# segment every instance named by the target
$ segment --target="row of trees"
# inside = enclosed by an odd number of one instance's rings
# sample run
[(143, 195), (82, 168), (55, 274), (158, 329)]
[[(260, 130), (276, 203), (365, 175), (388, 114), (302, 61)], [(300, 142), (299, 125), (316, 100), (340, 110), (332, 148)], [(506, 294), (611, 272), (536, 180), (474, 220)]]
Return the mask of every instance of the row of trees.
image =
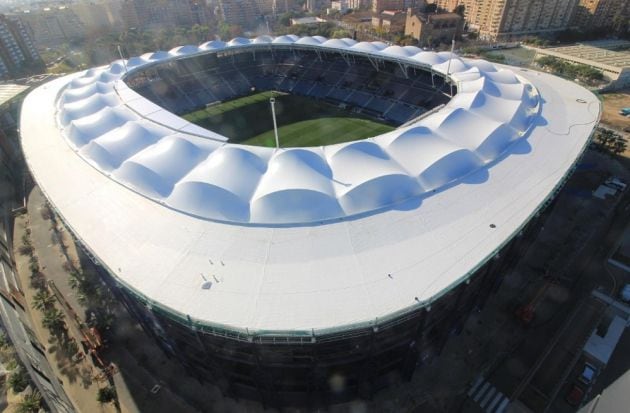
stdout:
[(613, 131), (609, 129), (599, 127), (596, 132), (593, 140), (598, 150), (609, 153), (617, 155), (622, 153), (626, 151), (628, 146), (628, 140), (620, 134)]
[(541, 67), (546, 68), (559, 75), (572, 79), (576, 78), (591, 82), (603, 79), (603, 74), (598, 70), (586, 65), (580, 64), (573, 64), (559, 59), (552, 56), (543, 56), (537, 59), (537, 62)]
[[(0, 359), (9, 373), (7, 384), (12, 391), (17, 394), (25, 391), (31, 383), (28, 375), (25, 369), (18, 360), (15, 350), (4, 333), (0, 333)], [(36, 390), (30, 390), (21, 396), (22, 397), (15, 410), (18, 413), (34, 413), (39, 411), (42, 406), (42, 398), (40, 393)]]
[[(71, 262), (68, 252), (58, 227), (58, 222), (48, 205), (41, 208), (42, 219), (50, 221), (53, 241), (61, 246), (62, 252), (66, 259), (63, 267), (69, 274), (68, 282), (71, 288), (76, 291), (76, 297), (80, 304), (86, 308), (86, 317), (88, 326), (97, 328), (102, 331), (110, 328), (114, 320), (113, 309), (115, 304), (112, 296), (95, 273), (78, 270)], [(76, 341), (68, 333), (65, 314), (57, 306), (58, 300), (52, 293), (40, 268), (31, 239), (31, 230), (27, 227), (22, 239), (22, 244), (19, 249), (20, 254), (29, 256), (31, 276), (31, 286), (37, 290), (31, 302), (32, 307), (43, 314), (42, 325), (49, 330), (53, 338), (70, 361), (80, 350)], [(98, 392), (97, 399), (103, 403), (112, 402), (117, 403), (116, 389), (110, 386)]]
[(29, 265), (31, 286), (37, 290), (33, 297), (31, 305), (35, 309), (43, 313), (42, 324), (60, 344), (61, 348), (65, 350), (69, 355), (75, 354), (78, 350), (76, 343), (68, 337), (65, 316), (62, 311), (57, 308), (57, 300), (51, 293), (47, 284), (45, 276), (41, 270), (38, 259), (32, 244), (30, 228), (27, 227), (22, 238), (22, 244), (19, 249), (20, 254), (29, 256)]

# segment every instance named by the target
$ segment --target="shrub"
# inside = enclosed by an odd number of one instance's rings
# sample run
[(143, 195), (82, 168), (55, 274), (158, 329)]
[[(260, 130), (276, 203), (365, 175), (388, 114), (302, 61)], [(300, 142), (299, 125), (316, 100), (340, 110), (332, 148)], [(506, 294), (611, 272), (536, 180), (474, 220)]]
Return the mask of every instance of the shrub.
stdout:
[(49, 207), (47, 206), (45, 206), (40, 209), (41, 215), (44, 220), (47, 220), (51, 219), (52, 215), (52, 213)]
[(30, 278), (31, 284), (32, 287), (38, 289), (42, 289), (46, 287), (46, 280), (44, 275), (40, 272), (35, 272), (33, 273), (32, 273)]
[(34, 391), (24, 396), (23, 400), (18, 404), (16, 411), (18, 413), (36, 413), (40, 411), (41, 405), (41, 395), (38, 391)]
[(29, 384), (27, 375), (22, 367), (17, 367), (14, 371), (10, 373), (10, 376), (8, 380), (8, 384), (15, 393), (19, 393), (23, 391)]
[(40, 269), (39, 265), (37, 261), (31, 261), (29, 265), (29, 268), (32, 274), (34, 274), (39, 273)]
[(99, 389), (97, 396), (97, 401), (103, 404), (106, 403), (114, 402), (117, 398), (117, 394), (115, 388), (112, 386), (107, 386), (107, 387)]
[(23, 244), (18, 248), (18, 252), (23, 256), (30, 255), (33, 253), (33, 247), (29, 245)]

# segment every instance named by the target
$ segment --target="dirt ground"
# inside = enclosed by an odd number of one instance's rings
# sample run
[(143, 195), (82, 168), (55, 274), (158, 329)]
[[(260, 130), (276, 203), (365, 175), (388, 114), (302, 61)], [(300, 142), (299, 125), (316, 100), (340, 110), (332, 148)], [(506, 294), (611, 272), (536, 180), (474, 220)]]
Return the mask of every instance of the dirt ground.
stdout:
[(601, 123), (612, 128), (622, 131), (626, 128), (630, 127), (630, 117), (626, 117), (619, 114), (620, 108), (630, 107), (630, 89), (628, 89), (614, 93), (601, 94), (604, 101)]

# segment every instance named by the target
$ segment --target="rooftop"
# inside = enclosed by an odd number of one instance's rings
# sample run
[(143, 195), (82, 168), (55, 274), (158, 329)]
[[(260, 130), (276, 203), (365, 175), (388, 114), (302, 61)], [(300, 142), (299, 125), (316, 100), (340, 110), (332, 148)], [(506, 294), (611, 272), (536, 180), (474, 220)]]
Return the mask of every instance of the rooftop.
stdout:
[[(22, 112), (23, 119), (38, 118), (39, 122), (22, 122), (23, 147), (30, 170), (52, 204), (91, 252), (120, 282), (150, 303), (191, 322), (251, 332), (298, 331), (306, 335), (353, 326), (367, 326), (427, 305), (472, 275), (524, 226), (553, 195), (584, 150), (599, 116), (600, 102), (585, 88), (550, 75), (403, 47), (341, 39), (281, 37), (275, 39), (263, 37), (252, 40), (244, 39), (174, 49), (127, 60), (129, 70), (163, 59), (181, 58), (182, 54), (212, 53), (230, 47), (254, 47), (268, 43), (345, 50), (420, 64), (436, 72), (449, 73), (458, 84), (458, 93), (445, 107), (417, 123), (379, 137), (322, 148), (270, 149), (232, 145), (199, 129), (189, 129), (185, 121), (144, 100), (124, 84), (122, 62), (51, 81), (28, 94)], [(196, 205), (194, 196), (177, 205), (168, 195), (178, 184), (165, 174), (179, 166), (188, 176), (195, 168), (191, 153), (207, 171), (197, 178), (212, 181), (217, 194), (243, 190), (251, 176), (266, 175), (254, 188), (263, 195), (243, 198), (255, 203), (271, 194), (277, 202), (262, 203), (264, 215), (250, 215), (247, 222), (203, 218), (187, 209), (194, 205), (212, 212), (237, 210), (211, 197)], [(285, 196), (302, 187), (326, 196), (315, 200), (311, 216), (296, 218), (294, 205), (283, 209)], [(338, 200), (353, 191), (339, 218), (322, 223), (320, 219), (332, 209), (322, 199)], [(431, 188), (420, 194), (412, 191), (392, 204), (391, 198), (404, 180), (412, 188)], [(97, 153), (121, 156), (115, 169), (105, 170), (96, 157)], [(148, 190), (153, 181), (170, 187), (159, 197)], [(120, 164), (143, 173), (120, 175)], [(364, 209), (370, 213), (348, 214), (346, 208)], [(162, 180), (145, 179), (153, 174), (168, 177)], [(269, 217), (285, 220), (281, 225), (270, 223)], [(87, 151), (97, 143), (103, 151)]]
[(619, 69), (630, 67), (630, 41), (616, 40), (611, 41), (605, 41), (587, 42), (564, 46), (539, 49), (541, 53), (549, 54), (553, 53), (559, 57), (563, 57), (568, 59), (575, 58), (590, 62), (594, 65), (603, 65)]
[(29, 86), (13, 84), (0, 84), (0, 106), (4, 105), (4, 104), (20, 94), (29, 88)]

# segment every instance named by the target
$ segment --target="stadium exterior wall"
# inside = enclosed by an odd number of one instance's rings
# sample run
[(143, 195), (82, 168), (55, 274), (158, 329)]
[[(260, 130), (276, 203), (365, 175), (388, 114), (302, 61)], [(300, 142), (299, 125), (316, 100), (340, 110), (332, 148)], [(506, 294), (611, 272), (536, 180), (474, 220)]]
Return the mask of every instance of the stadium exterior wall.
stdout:
[(569, 171), (548, 198), (494, 255), (490, 256), (460, 282), (446, 290), (429, 305), (422, 304), (369, 324), (360, 324), (338, 327), (333, 330), (248, 332), (221, 325), (196, 322), (176, 311), (151, 300), (119, 279), (98, 260), (51, 201), (52, 209), (69, 229), (77, 244), (99, 269), (102, 277), (123, 304), (168, 356), (178, 359), (189, 373), (198, 379), (217, 385), (226, 396), (256, 400), (267, 406), (323, 406), (350, 400), (357, 397), (371, 398), (374, 392), (397, 382), (410, 380), (416, 370), (440, 355), (450, 336), (459, 335), (470, 313), (481, 310), (490, 296), (497, 291), (523, 245), (534, 241), (550, 207), (583, 156), (584, 149)]

